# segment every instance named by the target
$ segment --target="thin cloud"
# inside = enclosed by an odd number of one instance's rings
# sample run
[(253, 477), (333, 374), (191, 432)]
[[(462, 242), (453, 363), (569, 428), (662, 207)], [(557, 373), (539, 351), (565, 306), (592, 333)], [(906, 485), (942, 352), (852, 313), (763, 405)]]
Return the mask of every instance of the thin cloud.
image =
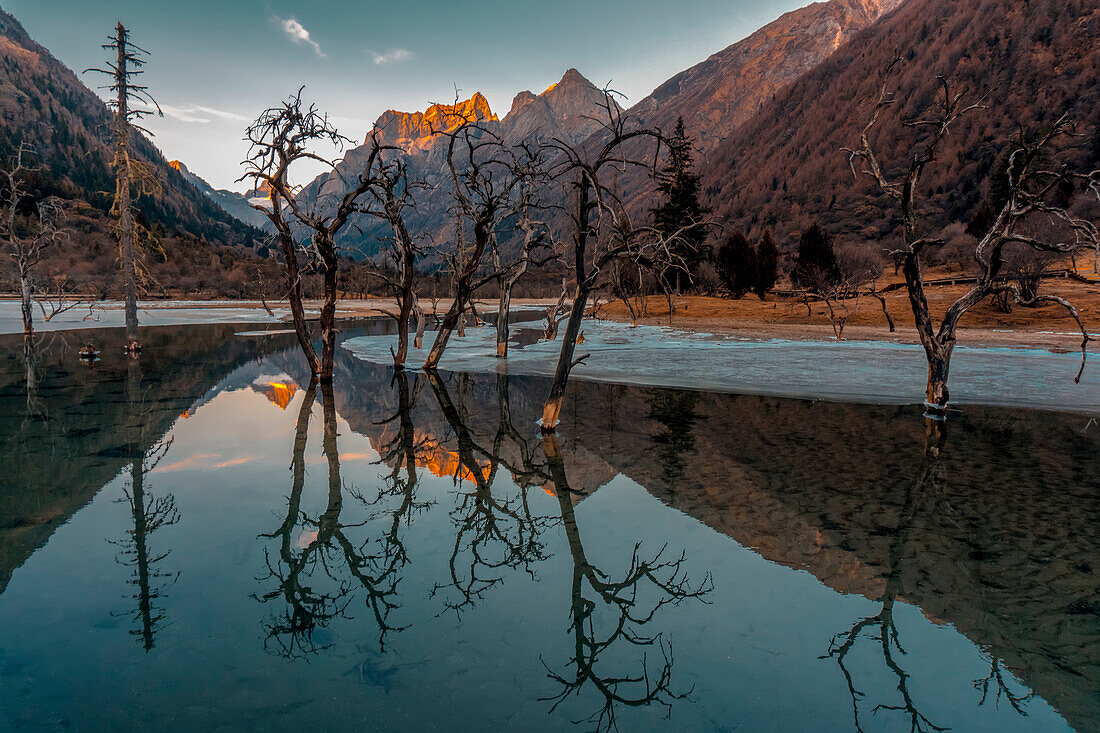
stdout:
[(374, 64), (379, 65), (401, 62), (411, 59), (414, 55), (411, 51), (401, 48), (389, 49), (384, 53), (379, 53), (375, 51), (370, 51)]
[[(175, 105), (163, 104), (159, 106), (164, 115), (182, 122), (188, 123), (207, 124), (212, 122), (216, 119), (238, 122), (248, 121), (247, 117), (231, 112), (217, 109), (202, 105), (192, 104)], [(155, 111), (156, 107), (140, 102), (136, 105), (149, 111)]]
[(293, 18), (284, 19), (277, 18), (283, 30), (294, 43), (298, 45), (305, 44), (313, 48), (313, 49), (319, 57), (325, 57), (318, 43), (311, 39), (310, 34), (299, 21)]

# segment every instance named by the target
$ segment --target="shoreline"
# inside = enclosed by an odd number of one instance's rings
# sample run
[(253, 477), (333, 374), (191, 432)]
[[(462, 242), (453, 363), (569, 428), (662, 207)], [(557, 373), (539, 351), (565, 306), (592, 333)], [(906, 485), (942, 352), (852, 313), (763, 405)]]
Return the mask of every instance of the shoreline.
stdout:
[[(801, 302), (731, 300), (708, 296), (675, 297), (675, 312), (670, 322), (665, 298), (650, 298), (647, 315), (636, 320), (639, 325), (666, 327), (693, 334), (711, 334), (758, 340), (781, 339), (796, 341), (874, 341), (903, 344), (920, 344), (910, 313), (889, 305), (897, 329), (891, 333), (878, 306), (860, 313), (843, 329), (843, 339), (837, 339), (820, 302), (811, 304), (815, 311), (808, 317)], [(1049, 307), (1023, 318), (981, 311), (976, 325), (959, 324), (957, 346), (999, 348), (1042, 348), (1057, 353), (1072, 353), (1081, 351), (1081, 335), (1071, 318)], [(260, 321), (288, 323), (289, 317), (286, 301), (268, 301), (276, 317), (269, 316), (259, 300), (179, 300), (139, 301), (139, 312), (205, 310), (217, 311), (238, 310), (261, 316)], [(337, 318), (384, 318), (396, 311), (392, 300), (380, 299), (337, 301)], [(602, 300), (594, 309), (596, 319), (628, 324), (632, 321), (623, 302)], [(1089, 334), (1088, 353), (1100, 352), (1100, 319), (1092, 310), (1080, 309)], [(541, 311), (557, 302), (555, 298), (513, 299), (514, 310)], [(61, 324), (60, 331), (113, 326), (96, 321)], [(495, 314), (496, 298), (475, 299), (479, 314)], [(93, 304), (102, 314), (122, 311), (121, 301), (104, 301)], [(314, 318), (321, 301), (306, 300), (307, 317)], [(439, 299), (434, 306), (441, 312), (450, 305), (450, 299)], [(426, 299), (421, 302), (426, 314), (433, 314), (433, 303)], [(0, 296), (0, 304), (17, 304), (19, 300)], [(18, 332), (0, 328), (0, 332)]]

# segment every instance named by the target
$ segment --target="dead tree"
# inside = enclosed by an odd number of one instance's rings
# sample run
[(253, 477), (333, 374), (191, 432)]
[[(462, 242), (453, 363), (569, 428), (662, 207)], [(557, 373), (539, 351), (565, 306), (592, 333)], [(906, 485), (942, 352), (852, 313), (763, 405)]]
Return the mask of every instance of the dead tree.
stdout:
[(522, 171), (518, 199), (514, 214), (516, 221), (515, 229), (523, 235), (519, 256), (504, 265), (499, 241), (495, 237), (491, 251), (491, 261), (497, 276), (499, 288), (496, 328), (496, 354), (498, 358), (506, 358), (508, 350), (510, 307), (514, 288), (527, 273), (532, 264), (541, 267), (556, 257), (552, 250), (550, 230), (545, 223), (533, 218), (535, 181), (542, 179), (541, 166), (535, 154), (527, 150), (526, 161), (526, 170)]
[(152, 113), (162, 114), (158, 104), (148, 92), (147, 87), (132, 82), (141, 73), (148, 52), (132, 43), (129, 38), (129, 31), (119, 21), (114, 33), (102, 47), (116, 52), (115, 63), (108, 63), (107, 68), (85, 70), (107, 75), (113, 82), (104, 88), (114, 93), (114, 98), (108, 104), (115, 112), (113, 131), (115, 148), (112, 165), (115, 171), (116, 185), (112, 212), (118, 217), (117, 226), (125, 303), (126, 350), (135, 353), (140, 350), (136, 299), (139, 281), (148, 275), (140, 263), (139, 249), (153, 242), (152, 234), (133, 219), (133, 186), (137, 186), (137, 195), (153, 192), (158, 185), (149, 165), (138, 160), (133, 153), (131, 142), (136, 130), (151, 135), (148, 131), (135, 122)]
[[(571, 271), (574, 282), (572, 304), (555, 372), (543, 410), (542, 431), (553, 431), (558, 421), (566, 386), (571, 370), (580, 360), (574, 359), (574, 352), (589, 298), (610, 272), (610, 265), (619, 259), (628, 259), (644, 267), (661, 270), (663, 264), (673, 259), (671, 243), (678, 241), (687, 228), (683, 228), (669, 235), (660, 234), (653, 228), (635, 228), (615, 190), (616, 173), (627, 166), (642, 166), (654, 170), (663, 137), (659, 131), (647, 128), (627, 130), (626, 121), (609, 92), (605, 91), (602, 105), (606, 118), (603, 122), (602, 143), (595, 151), (556, 138), (546, 145), (559, 160), (553, 172), (555, 178), (566, 181), (572, 200), (568, 207), (569, 238), (564, 244), (563, 260)], [(628, 154), (628, 148), (649, 142), (654, 145), (653, 158), (647, 161)], [(689, 227), (703, 226), (703, 222), (692, 222)]]
[[(1005, 294), (1021, 305), (1052, 303), (1064, 307), (1082, 331), (1082, 364), (1074, 382), (1079, 382), (1084, 367), (1089, 336), (1075, 308), (1067, 299), (1055, 295), (1023, 294), (1017, 284), (1002, 280), (1005, 246), (1015, 243), (1039, 251), (1069, 254), (1085, 246), (1100, 247), (1097, 229), (1092, 222), (1074, 217), (1066, 209), (1050, 201), (1061, 186), (1084, 183), (1100, 196), (1100, 170), (1086, 175), (1070, 171), (1065, 165), (1056, 170), (1043, 169), (1042, 158), (1056, 141), (1074, 134), (1073, 124), (1063, 115), (1048, 129), (1034, 138), (1021, 130), (1012, 141), (1007, 173), (1008, 199), (976, 246), (974, 257), (979, 269), (978, 283), (949, 307), (937, 330), (933, 322), (924, 289), (920, 258), (925, 249), (944, 245), (944, 240), (922, 234), (918, 218), (917, 193), (924, 170), (937, 159), (939, 148), (951, 125), (968, 113), (981, 109), (981, 103), (964, 104), (964, 95), (953, 91), (948, 80), (941, 75), (938, 80), (942, 97), (931, 117), (901, 122), (905, 127), (926, 133), (903, 173), (894, 178), (883, 168), (868, 139), (884, 111), (896, 101), (884, 81), (869, 121), (861, 133), (859, 148), (845, 149), (853, 174), (869, 176), (882, 192), (898, 203), (904, 244), (898, 252), (916, 325), (929, 365), (925, 405), (930, 409), (941, 413), (948, 405), (948, 373), (959, 321), (969, 310), (991, 296)], [(1066, 236), (1041, 239), (1022, 232), (1023, 225), (1033, 218), (1046, 218), (1056, 223)], [(886, 70), (886, 78), (901, 61), (896, 58)]]
[[(449, 257), (452, 262), (453, 283), (451, 304), (439, 325), (435, 339), (424, 364), (425, 369), (436, 369), (452, 334), (458, 327), (467, 307), (471, 305), (473, 294), (481, 287), (499, 277), (495, 272), (478, 279), (486, 253), (497, 246), (497, 230), (506, 216), (514, 210), (514, 198), (534, 168), (526, 147), (510, 148), (499, 135), (468, 119), (460, 118), (455, 129), (438, 133), (448, 138), (446, 160), (452, 183), (460, 240)], [(473, 240), (467, 245), (462, 234), (466, 222), (470, 228)]]
[(896, 325), (887, 307), (887, 303), (885, 297), (878, 287), (877, 282), (878, 274), (870, 279), (868, 286), (868, 293), (879, 302), (882, 312), (888, 323), (889, 332), (893, 334), (896, 330)]
[(0, 203), (0, 242), (13, 261), (20, 286), (21, 310), (25, 340), (33, 338), (33, 303), (35, 286), (35, 271), (47, 249), (62, 242), (66, 234), (60, 225), (65, 215), (60, 199), (49, 197), (34, 204), (29, 201), (32, 197), (27, 187), (26, 175), (34, 170), (24, 159), (32, 152), (24, 142), (16, 148), (11, 164), (0, 172), (4, 184), (3, 199)]
[[(315, 145), (326, 144), (341, 147), (350, 140), (339, 133), (315, 105), (304, 106), (301, 88), (280, 105), (264, 111), (248, 129), (247, 138), (251, 144), (249, 156), (243, 163), (247, 169), (242, 178), (270, 188), (270, 197), (265, 204), (253, 207), (265, 214), (275, 227), (282, 251), (287, 289), (295, 331), (312, 373), (325, 381), (332, 378), (336, 339), (335, 316), (339, 263), (336, 241), (353, 214), (361, 211), (360, 199), (370, 190), (383, 184), (378, 171), (384, 166), (384, 152), (393, 148), (376, 144), (372, 147), (362, 168), (348, 184), (347, 191), (334, 202), (322, 196), (312, 203), (297, 200), (298, 188), (291, 183), (292, 167), (303, 161), (319, 162), (337, 171), (335, 163), (314, 152)], [(298, 257), (303, 257), (308, 266), (322, 275), (323, 287), (320, 321), (322, 346), (320, 359), (314, 350), (304, 312), (302, 289), (303, 266)], [(306, 232), (309, 240), (299, 243), (297, 232)]]
[(551, 306), (546, 309), (546, 324), (540, 341), (552, 341), (556, 339), (561, 321), (569, 315), (570, 309), (566, 305), (569, 295), (569, 285), (568, 280), (563, 279), (561, 292), (557, 301)]
[[(376, 184), (367, 189), (371, 201), (360, 208), (360, 212), (384, 221), (392, 229), (392, 236), (388, 241), (388, 259), (396, 269), (396, 275), (392, 277), (386, 269), (376, 268), (371, 273), (383, 281), (392, 292), (397, 302), (398, 312), (394, 317), (397, 323), (398, 347), (393, 354), (395, 368), (403, 369), (408, 355), (410, 318), (416, 317), (414, 348), (421, 348), (424, 323), (424, 316), (416, 290), (416, 261), (422, 254), (422, 248), (409, 232), (405, 220), (405, 211), (415, 205), (412, 192), (422, 184), (409, 181), (407, 164), (397, 156), (388, 160), (381, 154), (374, 158)], [(374, 150), (384, 151), (389, 149), (379, 143), (377, 127), (370, 136)]]

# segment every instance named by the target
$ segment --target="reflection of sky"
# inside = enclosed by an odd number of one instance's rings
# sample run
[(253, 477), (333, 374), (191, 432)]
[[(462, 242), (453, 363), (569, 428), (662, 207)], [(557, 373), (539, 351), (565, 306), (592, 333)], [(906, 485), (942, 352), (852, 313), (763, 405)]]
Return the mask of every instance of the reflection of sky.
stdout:
[[(267, 539), (286, 516), (295, 421), (305, 389), (284, 412), (248, 387), (219, 393), (189, 419), (176, 421), (169, 455), (145, 481), (149, 496), (174, 495), (182, 520), (149, 536), (154, 553), (170, 551), (157, 568), (180, 575), (157, 601), (166, 616), (153, 651), (146, 655), (127, 633), (131, 569), (117, 565), (115, 540), (124, 536), (130, 515), (120, 500), (127, 476), (112, 481), (19, 569), (0, 601), (0, 689), (0, 719), (77, 720), (91, 729), (149, 726), (177, 730), (222, 726), (303, 728), (324, 719), (327, 730), (360, 729), (366, 719), (375, 729), (490, 729), (569, 730), (568, 721), (589, 715), (599, 702), (589, 689), (550, 716), (542, 699), (557, 692), (545, 669), (565, 672), (574, 646), (568, 629), (573, 561), (560, 526), (546, 531), (549, 560), (534, 564), (535, 577), (517, 571), (461, 617), (442, 612), (447, 589), (433, 595), (436, 584), (447, 583), (455, 536), (452, 513), (459, 498), (454, 481), (424, 474), (417, 499), (438, 502), (401, 529), (411, 562), (404, 567), (394, 622), (409, 628), (388, 638), (386, 652), (378, 651), (372, 614), (355, 594), (346, 614), (315, 637), (332, 648), (304, 662), (275, 658), (263, 651), (263, 621), (283, 603), (281, 595), (264, 605), (254, 597), (278, 589), (265, 579), (267, 564), (277, 562), (279, 538)], [(725, 726), (751, 730), (848, 730), (852, 705), (840, 671), (824, 655), (830, 638), (881, 607), (860, 596), (838, 594), (810, 574), (772, 563), (686, 515), (670, 509), (622, 474), (575, 506), (587, 560), (612, 577), (623, 574), (638, 541), (641, 555), (686, 553), (686, 574), (696, 582), (711, 572), (715, 587), (706, 604), (689, 602), (661, 609), (652, 628), (673, 646), (673, 689), (693, 694), (673, 707), (671, 723), (660, 708), (619, 709), (620, 730), (707, 730)], [(966, 731), (1065, 730), (1065, 726), (1042, 700), (1032, 700), (1023, 719), (1006, 705), (978, 707), (972, 680), (984, 677), (989, 665), (970, 641), (947, 626), (931, 623), (915, 608), (900, 603), (895, 612), (912, 690), (933, 722)], [(353, 541), (367, 545), (390, 527), (392, 503), (371, 503), (390, 468), (374, 463), (378, 453), (340, 417), (338, 421), (343, 497), (340, 520)], [(896, 681), (875, 654), (875, 640), (864, 639), (849, 663), (867, 706), (897, 702)], [(328, 476), (321, 445), (323, 427), (319, 403), (310, 421), (302, 512), (315, 519), (328, 505)], [(557, 517), (559, 502), (537, 488), (527, 495), (534, 514)], [(299, 551), (317, 538), (316, 527), (298, 526), (290, 541)], [(334, 589), (318, 566), (305, 581), (317, 593)], [(500, 471), (492, 491), (497, 496), (515, 495), (508, 471)], [(636, 674), (637, 657), (615, 649), (606, 657)], [(872, 718), (881, 725), (901, 724), (885, 710)], [(606, 621), (606, 609), (597, 603), (594, 622)], [(432, 689), (433, 705), (424, 705), (424, 689)]]
[[(271, 420), (268, 413), (285, 411), (277, 404), (272, 403), (266, 395), (252, 389), (238, 389), (220, 393), (190, 419), (177, 421), (173, 431), (176, 440), (168, 461), (157, 468), (157, 473), (191, 470), (198, 471), (229, 468), (251, 463), (289, 465), (290, 445), (286, 441), (284, 421)], [(340, 461), (378, 461), (378, 455), (366, 440), (352, 432), (343, 421), (338, 421), (341, 440)], [(295, 420), (307, 390), (298, 388), (285, 410), (289, 420)], [(318, 448), (314, 455), (307, 453), (306, 463), (317, 464), (327, 461)], [(321, 405), (317, 403), (311, 418), (311, 429), (321, 422)], [(344, 450), (345, 443), (359, 442), (357, 438), (363, 440), (362, 449)], [(209, 430), (210, 420), (220, 427), (218, 431)]]

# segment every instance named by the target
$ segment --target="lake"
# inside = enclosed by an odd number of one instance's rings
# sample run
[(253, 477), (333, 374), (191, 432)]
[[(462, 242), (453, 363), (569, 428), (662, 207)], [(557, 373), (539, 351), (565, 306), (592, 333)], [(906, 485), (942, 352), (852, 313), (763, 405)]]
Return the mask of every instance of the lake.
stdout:
[[(0, 730), (589, 730), (1096, 731), (1100, 710), (1100, 431), (1095, 412), (965, 405), (945, 423), (924, 420), (920, 405), (833, 401), (578, 379), (570, 385), (557, 438), (543, 439), (536, 424), (549, 381), (535, 370), (476, 369), (427, 375), (357, 358), (354, 346), (386, 333), (385, 322), (347, 323), (332, 385), (312, 384), (295, 342), (279, 323), (148, 327), (140, 359), (125, 358), (119, 329), (43, 334), (28, 360), (18, 336), (0, 336)], [(82, 364), (76, 352), (89, 339), (102, 349), (99, 362)]]

